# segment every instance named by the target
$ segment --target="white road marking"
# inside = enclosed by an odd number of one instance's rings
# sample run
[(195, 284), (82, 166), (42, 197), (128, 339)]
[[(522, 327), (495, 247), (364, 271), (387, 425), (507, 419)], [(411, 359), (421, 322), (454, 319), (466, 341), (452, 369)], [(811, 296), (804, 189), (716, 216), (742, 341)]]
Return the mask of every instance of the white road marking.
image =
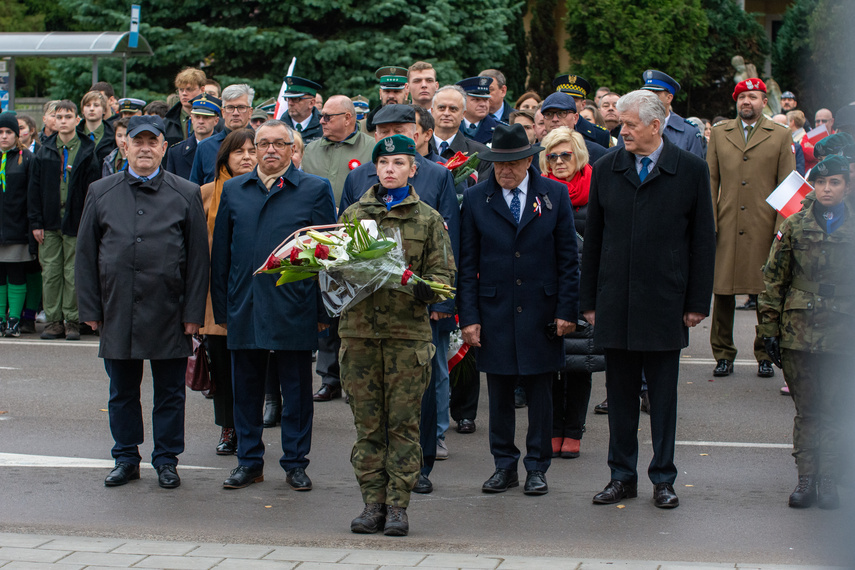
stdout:
[(8, 367), (0, 366), (0, 370), (20, 370), (20, 368)]
[(51, 346), (82, 347), (99, 347), (99, 341), (78, 341), (56, 340), (30, 340), (8, 339), (0, 339), (0, 344), (4, 344), (30, 346)]
[[(713, 365), (717, 364), (716, 359), (702, 358), (693, 358), (684, 356), (679, 359), (681, 364)], [(732, 363), (736, 366), (758, 366), (757, 362), (753, 360), (737, 360)]]
[(699, 441), (675, 441), (676, 445), (707, 447), (725, 447), (748, 448), (782, 449), (792, 449), (792, 444), (770, 443), (733, 442)]
[[(8, 453), (0, 453), (0, 466), (5, 467), (52, 467), (75, 468), (112, 468), (115, 464), (115, 460), (109, 460), (69, 457), (32, 455)], [(193, 466), (180, 464), (179, 468), (184, 469), (198, 470), (223, 469), (215, 467)], [(141, 468), (153, 468), (148, 464), (142, 463)]]

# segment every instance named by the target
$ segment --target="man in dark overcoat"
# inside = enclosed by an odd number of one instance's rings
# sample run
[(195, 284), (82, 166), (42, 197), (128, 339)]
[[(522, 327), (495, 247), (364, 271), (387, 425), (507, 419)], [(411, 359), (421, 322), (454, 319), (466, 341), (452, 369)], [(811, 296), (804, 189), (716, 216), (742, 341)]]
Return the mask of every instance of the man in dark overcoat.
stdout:
[(608, 461), (612, 478), (605, 490), (594, 497), (594, 504), (609, 504), (637, 496), (637, 477), (639, 394), (644, 373), (649, 389), (650, 413), (654, 456), (647, 473), (655, 486), (654, 499), (656, 507), (669, 508), (680, 504), (672, 486), (678, 473), (674, 464), (677, 392), (680, 350), (688, 345), (688, 328), (699, 324), (709, 313), (715, 251), (715, 237), (707, 166), (703, 160), (662, 138), (666, 117), (665, 106), (655, 94), (641, 89), (621, 97), (618, 104), (625, 147), (610, 153), (595, 164), (590, 191), (582, 267), (581, 306), (584, 316), (593, 325), (596, 320), (595, 343), (605, 348), (610, 437)]
[(532, 167), (532, 157), (543, 149), (530, 144), (522, 124), (496, 127), (491, 151), (484, 153), (484, 159), (494, 162), (494, 176), (466, 190), (462, 210), (458, 287), (458, 313), (463, 339), (478, 350), (476, 357), (479, 370), (486, 373), (489, 396), (490, 447), (496, 471), (482, 486), (483, 492), (497, 493), (519, 485), (517, 470), (520, 452), (514, 444), (515, 419), (514, 390), (518, 380), (525, 387), (529, 422), (524, 463), (527, 474), (524, 492), (533, 496), (548, 492), (545, 474), (551, 462), (552, 406), (551, 396), (552, 374), (563, 367), (563, 335), (574, 330), (578, 308), (578, 259), (572, 208), (566, 186), (540, 176)]
[(144, 432), (140, 395), (144, 359), (150, 360), (154, 386), (152, 424), (154, 443), (152, 459), (161, 487), (174, 488), (181, 484), (176, 469), (179, 455), (184, 449), (185, 371), (192, 350), (191, 337), (204, 321), (209, 269), (207, 229), (199, 187), (162, 169), (161, 163), (166, 150), (165, 127), (159, 116), (134, 116), (129, 121), (127, 139), (128, 168), (91, 184), (79, 228), (75, 271), (80, 319), (101, 332), (99, 354), (110, 378), (109, 421), (115, 444), (111, 452), (117, 464), (105, 480), (105, 486), (118, 486), (139, 478), (140, 446)]
[(291, 162), (293, 143), (289, 129), (282, 121), (269, 120), (256, 131), (255, 138), (259, 165), (251, 172), (225, 182), (215, 223), (212, 248), (211, 295), (215, 322), (228, 327), (227, 344), (231, 351), (234, 391), (234, 416), (238, 442), (238, 465), (222, 485), (230, 489), (242, 488), (263, 480), (264, 446), (262, 441), (263, 423), (264, 385), (268, 367), (277, 376), (284, 402), (281, 419), (282, 468), (286, 471), (286, 481), (294, 490), (309, 491), (313, 484), (304, 471), (309, 463), (313, 414), (312, 385), (312, 353), (318, 346), (319, 318), (325, 319), (316, 280), (307, 280), (276, 286), (276, 276), (263, 274), (253, 276), (254, 270), (264, 264), (269, 254), (288, 236), (303, 227), (336, 223), (336, 214), (332, 189), (328, 180), (301, 172)]

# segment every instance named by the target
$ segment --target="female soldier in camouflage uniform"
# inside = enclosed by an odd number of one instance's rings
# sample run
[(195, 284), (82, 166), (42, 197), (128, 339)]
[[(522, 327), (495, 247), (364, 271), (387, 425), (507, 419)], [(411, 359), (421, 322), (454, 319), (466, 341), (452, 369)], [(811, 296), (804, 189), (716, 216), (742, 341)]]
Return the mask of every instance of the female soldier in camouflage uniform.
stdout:
[[(342, 341), (339, 357), (343, 390), (348, 394), (357, 434), (351, 458), (365, 505), (363, 512), (350, 525), (354, 533), (374, 533), (383, 528), (386, 535), (401, 536), (408, 534), (407, 509), (412, 488), (418, 480), (422, 457), (419, 441), (420, 405), (430, 378), (430, 362), (434, 352), (427, 305), (438, 301), (430, 287), (422, 282), (396, 290), (383, 288), (342, 312), (339, 331)], [(380, 181), (344, 212), (343, 219), (372, 219), (388, 234), (397, 229), (402, 237), (406, 263), (417, 276), (447, 284), (453, 283), (455, 268), (450, 241), (441, 215), (421, 201), (407, 180), (415, 174), (415, 142), (402, 134), (379, 140), (371, 155)]]
[(812, 170), (810, 177), (815, 186), (815, 200), (783, 223), (774, 241), (764, 271), (765, 290), (758, 298), (760, 321), (757, 333), (764, 338), (766, 350), (774, 363), (782, 369), (796, 408), (793, 436), (793, 444), (799, 478), (798, 485), (789, 498), (789, 507), (805, 508), (817, 503), (820, 508), (833, 509), (839, 506), (836, 482), (841, 444), (845, 443), (846, 418), (851, 400), (851, 344), (855, 328), (855, 223), (851, 206), (844, 199), (850, 190), (849, 160), (835, 155), (825, 159)]

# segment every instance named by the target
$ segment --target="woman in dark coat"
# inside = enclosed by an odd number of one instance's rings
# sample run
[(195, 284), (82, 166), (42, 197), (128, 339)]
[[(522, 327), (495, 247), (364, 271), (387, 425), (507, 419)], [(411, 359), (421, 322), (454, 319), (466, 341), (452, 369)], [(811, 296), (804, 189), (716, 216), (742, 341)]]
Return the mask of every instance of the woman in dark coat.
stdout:
[[(32, 156), (31, 152), (25, 148), (19, 137), (19, 123), (13, 113), (1, 113), (0, 118), (0, 334), (5, 337), (20, 337), (20, 320), (26, 296), (26, 279), (28, 264), (35, 258), (29, 250), (28, 238), (27, 193)], [(6, 319), (7, 312), (7, 296), (8, 298), (8, 323)]]

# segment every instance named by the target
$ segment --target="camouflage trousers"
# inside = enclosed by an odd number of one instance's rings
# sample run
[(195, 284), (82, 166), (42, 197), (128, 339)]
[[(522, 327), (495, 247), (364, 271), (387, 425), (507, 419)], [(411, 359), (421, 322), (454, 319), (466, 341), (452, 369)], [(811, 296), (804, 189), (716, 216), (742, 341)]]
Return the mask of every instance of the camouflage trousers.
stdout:
[(417, 482), (422, 462), (422, 455), (419, 439), (419, 427), (422, 398), (430, 380), (430, 361), (435, 349), (429, 341), (343, 338), (339, 355), (342, 387), (348, 395), (357, 435), (351, 456), (351, 461), (365, 503), (383, 503), (406, 508), (409, 503), (411, 491)]
[(811, 353), (806, 351), (782, 349), (782, 360), (784, 377), (794, 401), (796, 412), (793, 431), (793, 451), (799, 475), (823, 475), (838, 477), (842, 454), (850, 452), (853, 444), (850, 417), (852, 410), (853, 381), (852, 374), (853, 359), (849, 356), (826, 353)]

